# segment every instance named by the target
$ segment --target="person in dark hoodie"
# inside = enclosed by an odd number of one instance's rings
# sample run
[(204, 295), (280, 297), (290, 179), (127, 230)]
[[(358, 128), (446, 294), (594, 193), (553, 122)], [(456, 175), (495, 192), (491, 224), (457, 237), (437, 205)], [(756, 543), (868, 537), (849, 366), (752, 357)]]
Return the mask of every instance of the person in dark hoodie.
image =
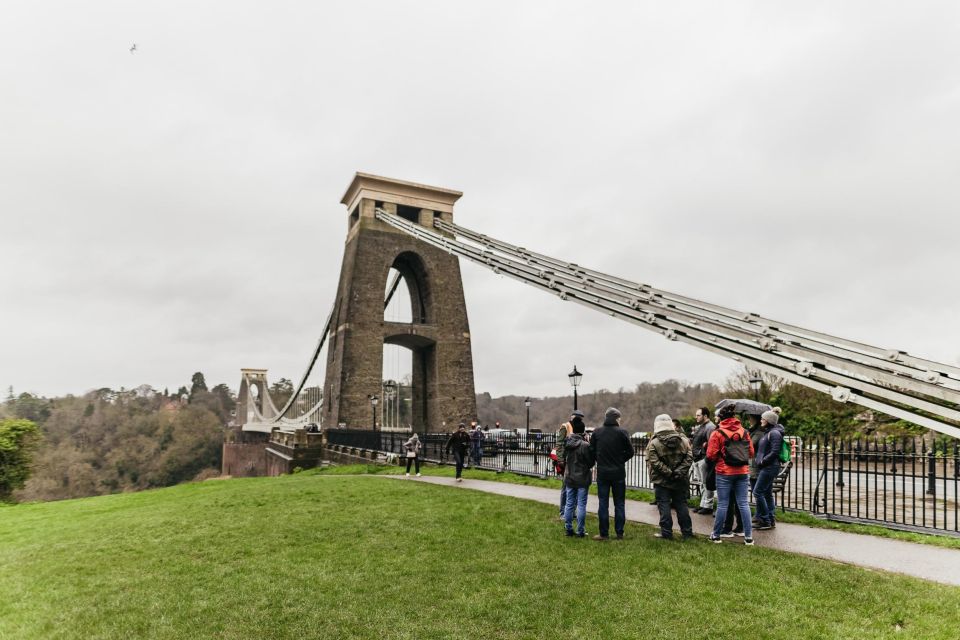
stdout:
[(621, 413), (618, 409), (611, 407), (606, 410), (603, 426), (595, 430), (590, 439), (590, 448), (597, 466), (597, 484), (599, 504), (598, 513), (600, 533), (592, 538), (598, 541), (605, 541), (609, 539), (609, 498), (612, 491), (615, 514), (614, 524), (617, 540), (623, 538), (625, 522), (625, 503), (626, 477), (625, 464), (634, 454), (633, 446), (626, 431), (619, 426)]
[(577, 527), (576, 535), (582, 538), (586, 536), (585, 527), (586, 505), (592, 478), (591, 470), (594, 464), (594, 460), (588, 442), (584, 439), (585, 425), (581, 419), (573, 419), (567, 426), (567, 436), (564, 443), (565, 457), (564, 487), (566, 492), (565, 509), (565, 531), (567, 536), (574, 536), (573, 525), (574, 509), (576, 509)]
[(719, 410), (717, 416), (720, 420), (718, 427), (711, 436), (707, 448), (707, 458), (715, 465), (717, 492), (717, 508), (713, 532), (710, 538), (715, 543), (721, 542), (721, 537), (732, 537), (733, 533), (727, 534), (723, 531), (728, 509), (734, 505), (740, 513), (746, 545), (753, 545), (751, 515), (747, 497), (749, 474), (749, 459), (754, 456), (754, 448), (749, 435), (735, 415), (734, 405), (727, 405)]
[(467, 432), (465, 423), (461, 422), (458, 427), (457, 431), (453, 433), (447, 441), (445, 446), (445, 450), (453, 453), (456, 466), (456, 482), (462, 482), (462, 473), (464, 465), (468, 452), (470, 444), (470, 438)]
[(684, 541), (693, 537), (692, 523), (686, 502), (689, 494), (688, 472), (693, 462), (692, 450), (688, 439), (676, 430), (669, 415), (661, 414), (656, 417), (654, 423), (654, 435), (647, 446), (645, 452), (660, 516), (660, 531), (654, 536), (663, 539), (673, 539), (673, 523), (671, 513), (671, 507), (677, 511), (677, 519)]
[(763, 436), (759, 441), (754, 459), (758, 471), (754, 489), (754, 496), (757, 506), (757, 530), (765, 530), (775, 528), (775, 510), (776, 506), (772, 489), (774, 480), (781, 470), (780, 454), (784, 435), (783, 427), (779, 424), (779, 415), (773, 411), (767, 411), (761, 415), (761, 426), (765, 431)]

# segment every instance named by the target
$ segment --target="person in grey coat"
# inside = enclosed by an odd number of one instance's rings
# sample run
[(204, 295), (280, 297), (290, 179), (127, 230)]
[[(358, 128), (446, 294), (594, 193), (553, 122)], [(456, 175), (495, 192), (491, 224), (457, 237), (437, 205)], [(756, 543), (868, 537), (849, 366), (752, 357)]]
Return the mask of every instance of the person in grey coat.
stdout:
[(417, 434), (413, 433), (409, 439), (403, 445), (403, 449), (405, 453), (406, 461), (406, 477), (410, 476), (411, 462), (415, 463), (415, 470), (417, 478), (421, 476), (420, 469), (420, 453), (422, 449), (422, 444)]
[(565, 457), (564, 487), (566, 492), (565, 511), (565, 530), (567, 536), (574, 536), (573, 522), (574, 510), (576, 508), (577, 526), (576, 536), (583, 538), (586, 534), (585, 529), (586, 505), (589, 491), (589, 487), (592, 481), (592, 469), (594, 461), (589, 444), (584, 437), (585, 428), (582, 420), (575, 420), (567, 426), (568, 435), (564, 443)]

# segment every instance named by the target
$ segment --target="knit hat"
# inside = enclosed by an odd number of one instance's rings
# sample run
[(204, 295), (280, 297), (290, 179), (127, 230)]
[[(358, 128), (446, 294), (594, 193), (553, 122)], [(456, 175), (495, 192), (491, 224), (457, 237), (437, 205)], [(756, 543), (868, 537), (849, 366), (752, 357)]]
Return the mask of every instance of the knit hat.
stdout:
[(766, 421), (768, 425), (777, 425), (779, 420), (779, 416), (776, 412), (772, 411), (767, 411), (762, 414), (761, 418)]
[(622, 415), (620, 411), (613, 407), (609, 407), (605, 412), (605, 420), (615, 419), (619, 419)]
[(656, 434), (667, 431), (675, 432), (676, 430), (672, 420), (670, 416), (666, 414), (659, 414), (654, 421), (654, 434)]
[(584, 413), (580, 410), (579, 409), (575, 409), (571, 414), (573, 416), (580, 417), (584, 417)]

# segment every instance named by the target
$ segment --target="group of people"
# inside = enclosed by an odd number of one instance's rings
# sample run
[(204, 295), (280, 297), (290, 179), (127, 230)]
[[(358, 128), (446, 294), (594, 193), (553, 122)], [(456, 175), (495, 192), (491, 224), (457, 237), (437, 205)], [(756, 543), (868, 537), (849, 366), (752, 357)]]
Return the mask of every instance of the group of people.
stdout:
[[(773, 484), (781, 469), (784, 446), (784, 434), (777, 408), (748, 418), (749, 424), (746, 428), (737, 416), (734, 405), (728, 404), (717, 411), (718, 426), (711, 421), (709, 408), (699, 408), (695, 415), (697, 426), (690, 441), (678, 421), (664, 413), (654, 419), (653, 435), (645, 449), (646, 461), (660, 517), (657, 538), (670, 539), (674, 538), (672, 511), (676, 512), (681, 538), (685, 540), (694, 537), (692, 521), (687, 503), (690, 494), (689, 477), (690, 467), (696, 463), (703, 483), (701, 502), (694, 512), (715, 517), (710, 541), (718, 543), (724, 538), (743, 536), (746, 545), (753, 545), (753, 531), (772, 529), (776, 526)], [(557, 434), (558, 445), (554, 456), (557, 473), (564, 478), (560, 499), (560, 514), (567, 536), (585, 537), (586, 501), (595, 465), (599, 503), (598, 511), (600, 532), (592, 538), (601, 541), (609, 539), (609, 494), (614, 495), (614, 529), (617, 539), (623, 539), (625, 519), (626, 463), (635, 453), (627, 432), (619, 426), (621, 413), (613, 406), (605, 411), (604, 424), (587, 439), (583, 412), (576, 409)], [(752, 517), (748, 501), (748, 487), (753, 492), (757, 505), (756, 517)]]
[[(587, 498), (592, 480), (592, 469), (596, 465), (596, 478), (599, 503), (598, 513), (599, 523), (599, 533), (593, 536), (593, 540), (604, 541), (609, 540), (609, 501), (612, 493), (614, 508), (614, 532), (617, 539), (623, 539), (625, 524), (626, 462), (634, 456), (634, 448), (626, 431), (620, 427), (621, 412), (612, 406), (605, 411), (603, 425), (594, 431), (587, 441), (583, 411), (574, 410), (569, 422), (564, 424), (559, 432), (556, 465), (562, 471), (564, 480), (560, 501), (560, 513), (565, 525), (566, 536), (586, 537), (585, 524)], [(577, 521), (576, 531), (573, 526), (574, 513)]]

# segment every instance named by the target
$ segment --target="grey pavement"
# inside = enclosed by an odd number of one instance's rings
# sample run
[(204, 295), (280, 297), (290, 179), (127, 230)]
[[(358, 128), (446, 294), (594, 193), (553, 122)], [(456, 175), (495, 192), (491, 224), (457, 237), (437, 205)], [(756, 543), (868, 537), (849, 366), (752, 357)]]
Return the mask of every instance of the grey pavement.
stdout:
[[(880, 537), (779, 522), (775, 530), (755, 532), (754, 537), (756, 545), (863, 567), (902, 574), (950, 585), (960, 586), (960, 550), (939, 547)], [(381, 476), (448, 486), (460, 489), (475, 490), (550, 504), (558, 506), (559, 490), (464, 478), (462, 483), (455, 482), (453, 478), (430, 476), (405, 478), (401, 476)], [(659, 521), (657, 508), (646, 503), (626, 500), (626, 516), (629, 521), (656, 526)], [(712, 528), (713, 518), (692, 514), (695, 534), (710, 535)], [(589, 513), (596, 514), (598, 505), (597, 497), (590, 494), (587, 507)], [(724, 539), (724, 544), (742, 544), (743, 538)]]

